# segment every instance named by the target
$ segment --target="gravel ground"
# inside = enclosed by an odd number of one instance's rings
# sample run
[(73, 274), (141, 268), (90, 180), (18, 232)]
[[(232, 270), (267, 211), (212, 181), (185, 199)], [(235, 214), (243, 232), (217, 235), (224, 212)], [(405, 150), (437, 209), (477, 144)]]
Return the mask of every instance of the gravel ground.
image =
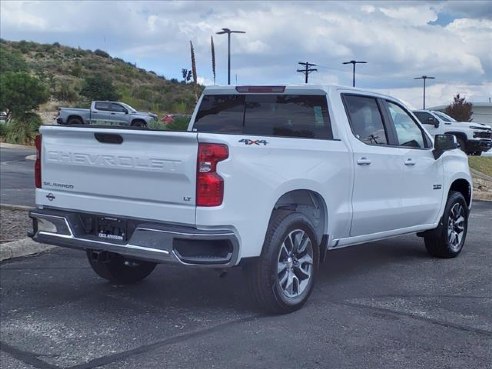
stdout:
[(28, 211), (24, 210), (10, 209), (2, 207), (0, 209), (0, 243), (10, 242), (27, 237), (27, 231), (32, 228), (32, 222), (28, 216)]

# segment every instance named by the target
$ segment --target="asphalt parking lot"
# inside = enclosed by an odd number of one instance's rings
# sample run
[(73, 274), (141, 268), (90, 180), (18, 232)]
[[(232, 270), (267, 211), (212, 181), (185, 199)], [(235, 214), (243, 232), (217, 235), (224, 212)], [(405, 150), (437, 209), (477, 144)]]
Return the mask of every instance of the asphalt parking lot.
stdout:
[(426, 255), (422, 240), (413, 235), (331, 252), (321, 271), (315, 290), (306, 306), (298, 312), (283, 316), (268, 316), (256, 310), (249, 301), (240, 269), (234, 269), (223, 278), (211, 270), (187, 269), (162, 265), (146, 280), (139, 284), (125, 287), (110, 284), (97, 277), (89, 267), (82, 252), (57, 248), (39, 255), (8, 261), (1, 264), (1, 368), (12, 368), (246, 368), (492, 368), (492, 251), (491, 236), (492, 202), (475, 202), (466, 246), (459, 258), (448, 260), (433, 259)]

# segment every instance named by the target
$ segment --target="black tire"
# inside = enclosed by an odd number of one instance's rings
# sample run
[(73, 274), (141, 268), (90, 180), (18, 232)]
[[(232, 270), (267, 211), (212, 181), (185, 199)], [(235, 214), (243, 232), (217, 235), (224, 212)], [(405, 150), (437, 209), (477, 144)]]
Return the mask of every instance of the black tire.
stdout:
[(245, 270), (253, 297), (258, 305), (264, 310), (278, 314), (290, 313), (301, 308), (307, 300), (312, 292), (318, 268), (319, 258), (319, 247), (314, 230), (308, 218), (301, 213), (280, 211), (273, 213), (264, 242), (261, 256), (245, 265)]
[(424, 235), (425, 246), (430, 255), (440, 258), (453, 258), (459, 255), (462, 250), (466, 238), (468, 223), (468, 207), (462, 194), (458, 192), (453, 191), (449, 194), (443, 216), (438, 226), (435, 230), (428, 232)]
[(148, 276), (155, 268), (156, 264), (151, 262), (142, 261), (127, 259), (119, 254), (113, 253), (96, 253), (88, 249), (87, 254), (92, 269), (101, 277), (113, 283), (122, 284), (131, 284), (142, 280)]
[(140, 120), (136, 120), (131, 123), (131, 126), (136, 127), (146, 127), (147, 125), (145, 121)]
[(467, 150), (466, 152), (466, 147), (465, 142), (462, 138), (458, 137), (457, 136), (457, 141), (459, 145), (461, 150), (466, 153), (468, 154)]
[(83, 123), (82, 119), (78, 117), (70, 117), (67, 122), (68, 125), (82, 125)]

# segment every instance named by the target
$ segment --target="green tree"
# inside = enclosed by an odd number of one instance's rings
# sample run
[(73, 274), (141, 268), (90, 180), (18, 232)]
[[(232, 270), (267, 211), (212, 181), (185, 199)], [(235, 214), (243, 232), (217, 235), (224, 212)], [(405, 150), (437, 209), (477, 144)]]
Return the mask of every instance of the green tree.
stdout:
[(460, 97), (460, 93), (453, 97), (453, 103), (446, 107), (445, 112), (447, 114), (455, 119), (459, 122), (470, 122), (472, 119), (472, 103), (466, 102), (464, 97)]
[(102, 75), (97, 75), (93, 76), (85, 77), (82, 89), (79, 93), (84, 96), (90, 100), (117, 100), (119, 96), (110, 78), (103, 77)]
[(17, 118), (21, 118), (27, 113), (38, 108), (39, 105), (47, 101), (49, 97), (49, 95), (44, 85), (36, 78), (24, 72), (8, 72), (0, 74), (0, 110), (6, 111), (8, 120), (12, 117)]

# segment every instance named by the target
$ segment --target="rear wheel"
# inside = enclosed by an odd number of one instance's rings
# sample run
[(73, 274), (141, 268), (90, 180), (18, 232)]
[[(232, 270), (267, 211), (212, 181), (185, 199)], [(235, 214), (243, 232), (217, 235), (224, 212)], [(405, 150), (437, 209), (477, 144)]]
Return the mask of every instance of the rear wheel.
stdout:
[(155, 268), (156, 264), (150, 262), (128, 259), (119, 254), (107, 252), (101, 252), (89, 250), (88, 249), (87, 254), (92, 269), (101, 277), (111, 282), (121, 284), (129, 284), (137, 282), (147, 277)]
[(458, 256), (462, 249), (466, 238), (468, 222), (468, 208), (465, 199), (461, 193), (452, 191), (449, 195), (442, 219), (438, 227), (434, 230), (427, 233), (424, 237), (425, 245), (428, 252), (433, 256), (441, 258), (452, 258)]
[(318, 267), (319, 249), (314, 230), (309, 220), (301, 213), (278, 212), (272, 216), (263, 247), (262, 254), (258, 259), (246, 264), (245, 268), (253, 296), (262, 309), (275, 313), (290, 313), (302, 307), (307, 300), (312, 291)]
[(81, 118), (77, 117), (70, 117), (67, 122), (68, 125), (79, 125), (83, 124), (83, 122)]

